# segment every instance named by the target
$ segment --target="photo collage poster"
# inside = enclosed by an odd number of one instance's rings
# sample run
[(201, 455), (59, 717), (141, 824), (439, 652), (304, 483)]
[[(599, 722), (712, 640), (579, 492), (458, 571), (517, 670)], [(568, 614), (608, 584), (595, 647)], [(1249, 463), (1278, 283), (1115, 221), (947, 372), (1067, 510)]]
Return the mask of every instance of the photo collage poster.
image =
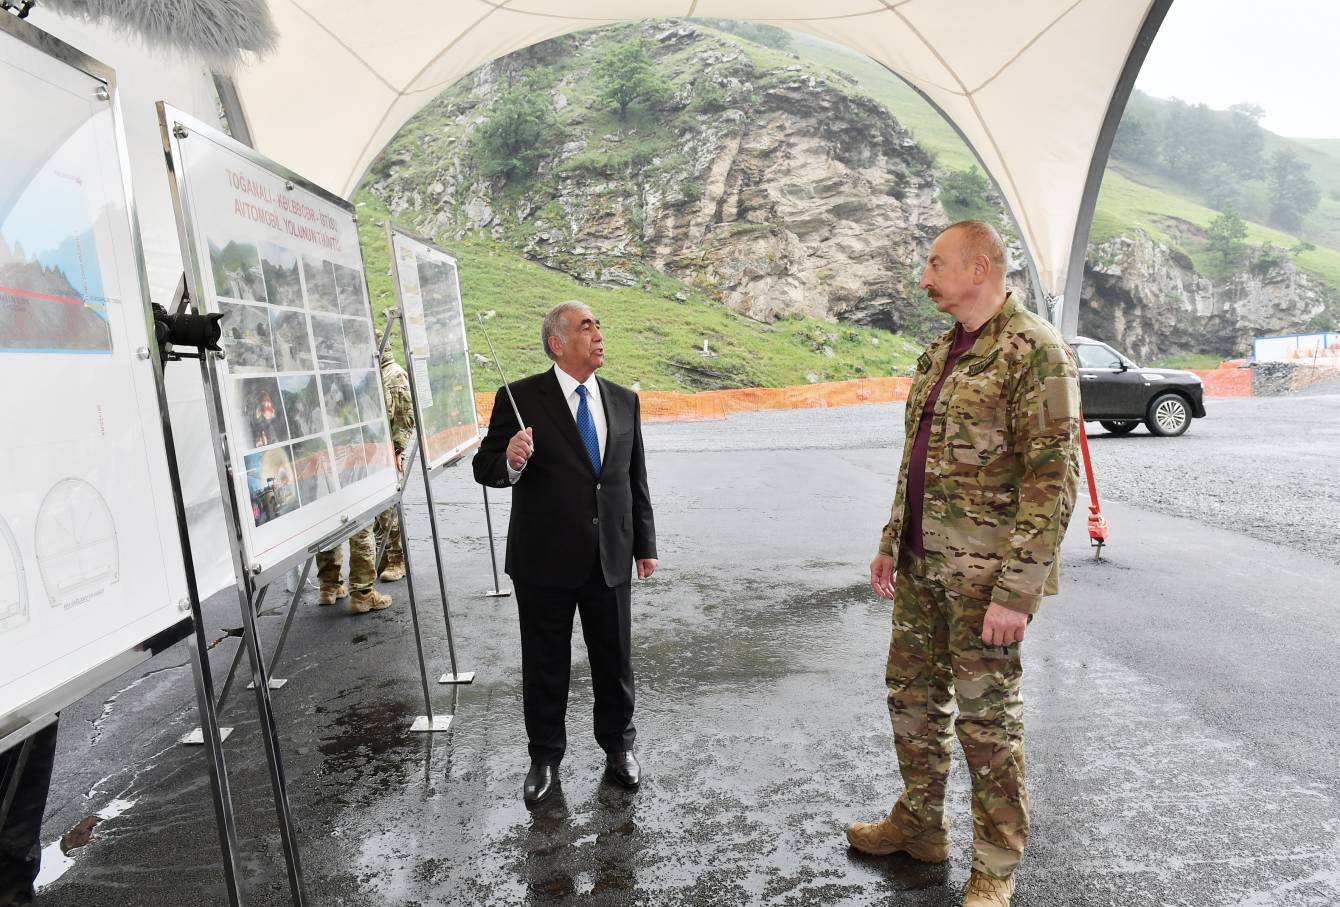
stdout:
[(206, 310), (222, 314), (221, 392), (234, 463), (241, 463), (239, 497), (250, 511), (241, 515), (249, 559), (264, 566), (292, 554), (338, 527), (339, 516), (352, 515), (393, 495), (397, 481), (356, 224), (350, 211), (248, 159), (211, 131), (191, 130), (179, 143), (184, 192), (207, 293)]
[(474, 397), (457, 262), (449, 253), (393, 229), (391, 236), (400, 303), (405, 314), (407, 355), (413, 372), (419, 410), (417, 414), (430, 469), (454, 461), (478, 442), (478, 418)]
[(148, 342), (144, 293), (133, 235), (112, 103), (102, 81), (32, 46), (37, 31), (0, 13), (0, 116), (15, 130), (0, 171), (0, 423), (7, 427), (0, 448), (0, 737), (22, 718), (20, 709), (181, 621), (186, 584), (152, 361), (136, 355)]

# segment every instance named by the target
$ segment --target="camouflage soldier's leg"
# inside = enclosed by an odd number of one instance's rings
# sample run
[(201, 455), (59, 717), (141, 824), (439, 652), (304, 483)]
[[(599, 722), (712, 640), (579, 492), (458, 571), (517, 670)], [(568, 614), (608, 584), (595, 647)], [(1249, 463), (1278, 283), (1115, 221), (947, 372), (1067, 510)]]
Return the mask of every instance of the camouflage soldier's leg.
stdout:
[(1020, 859), (1029, 837), (1028, 803), (1024, 773), (1024, 738), (1020, 646), (987, 646), (980, 637), (988, 602), (968, 598), (946, 591), (951, 614), (950, 635), (954, 682), (959, 710), (956, 731), (970, 770), (973, 795), (972, 809), (974, 822), (973, 869), (999, 879), (1009, 878)]
[(389, 508), (378, 516), (376, 524), (378, 537), (386, 539), (384, 555), (381, 565), (380, 578), (382, 582), (394, 582), (404, 579), (406, 571), (398, 518), (396, 508)]
[(385, 552), (387, 562), (403, 563), (403, 551), (400, 527), (395, 508), (389, 508), (379, 516), (377, 523), (378, 534), (388, 536)]
[(907, 835), (928, 837), (947, 842), (948, 826), (944, 810), (945, 789), (949, 774), (952, 746), (952, 676), (950, 670), (947, 623), (935, 588), (922, 579), (904, 571), (897, 578), (891, 641), (886, 669), (889, 709), (905, 791), (889, 816), (894, 825)]
[(350, 551), (349, 584), (351, 595), (371, 589), (376, 579), (375, 565), (376, 545), (373, 528), (370, 526), (350, 537), (349, 542)]
[(318, 553), (316, 557), (320, 590), (319, 590), (318, 604), (328, 605), (347, 594), (347, 589), (343, 586), (341, 578), (343, 554), (343, 548), (341, 544), (332, 550)]

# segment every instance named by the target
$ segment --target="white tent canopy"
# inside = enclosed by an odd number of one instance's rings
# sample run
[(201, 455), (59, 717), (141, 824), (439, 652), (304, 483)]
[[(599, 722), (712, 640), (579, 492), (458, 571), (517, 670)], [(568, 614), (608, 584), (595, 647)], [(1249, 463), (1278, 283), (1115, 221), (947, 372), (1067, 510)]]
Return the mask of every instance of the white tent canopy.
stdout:
[[(1067, 289), (1067, 272), (1083, 269), (1071, 260), (1076, 238), (1082, 252), (1111, 135), (1144, 52), (1171, 0), (829, 0), (822, 5), (809, 0), (438, 0), (356, 3), (344, 0), (270, 0), (280, 37), (277, 51), (235, 73), (241, 106), (256, 148), (346, 197), (400, 127), (442, 90), (481, 65), (523, 47), (573, 31), (644, 18), (701, 16), (763, 22), (845, 44), (891, 69), (937, 106), (973, 149), (1007, 201), (1042, 289), (1051, 296), (1078, 295), (1078, 274)], [(1074, 305), (1065, 321), (1073, 329)]]

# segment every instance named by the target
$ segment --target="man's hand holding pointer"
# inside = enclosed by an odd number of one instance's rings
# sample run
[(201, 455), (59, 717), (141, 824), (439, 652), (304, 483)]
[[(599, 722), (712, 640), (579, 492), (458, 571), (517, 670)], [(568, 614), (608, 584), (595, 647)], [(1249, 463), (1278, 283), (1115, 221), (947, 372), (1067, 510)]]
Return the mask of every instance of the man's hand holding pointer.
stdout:
[(527, 464), (534, 451), (533, 428), (526, 427), (512, 437), (506, 450), (506, 457), (508, 465), (516, 472), (522, 471)]

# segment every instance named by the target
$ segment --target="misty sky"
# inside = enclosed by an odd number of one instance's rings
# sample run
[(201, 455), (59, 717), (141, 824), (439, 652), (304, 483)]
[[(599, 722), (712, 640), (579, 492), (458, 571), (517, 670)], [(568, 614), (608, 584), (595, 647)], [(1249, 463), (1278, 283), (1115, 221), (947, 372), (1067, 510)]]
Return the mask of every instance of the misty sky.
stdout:
[(1340, 138), (1340, 105), (1335, 98), (1335, 87), (1340, 69), (1340, 0), (1174, 0), (1137, 81), (1137, 88), (1156, 97), (1177, 97), (1221, 109), (1238, 102), (1254, 102), (1267, 110), (1264, 127), (1286, 136)]

